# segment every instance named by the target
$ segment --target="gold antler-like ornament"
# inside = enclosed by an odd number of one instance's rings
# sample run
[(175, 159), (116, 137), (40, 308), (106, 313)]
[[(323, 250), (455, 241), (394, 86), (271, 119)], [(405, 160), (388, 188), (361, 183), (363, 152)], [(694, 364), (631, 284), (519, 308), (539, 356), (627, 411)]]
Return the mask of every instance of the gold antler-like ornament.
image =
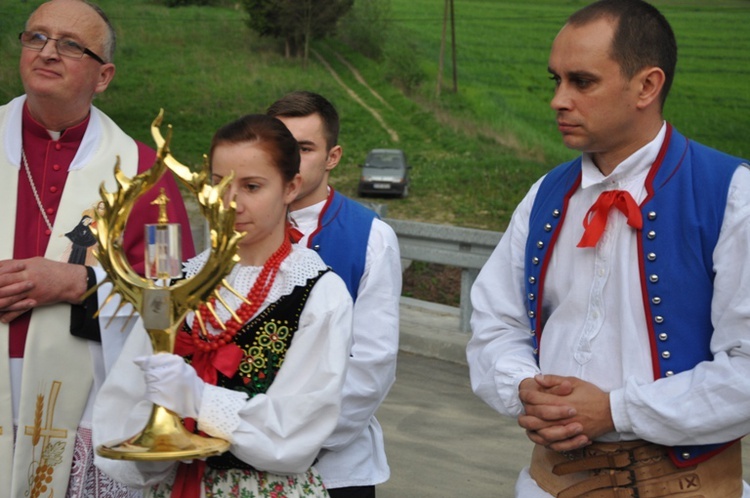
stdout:
[[(227, 176), (215, 187), (208, 181), (210, 174), (208, 160), (205, 155), (202, 171), (194, 173), (170, 154), (171, 125), (165, 141), (160, 131), (163, 115), (162, 109), (151, 125), (152, 135), (158, 148), (156, 162), (149, 170), (130, 178), (122, 173), (118, 156), (114, 173), (118, 188), (116, 192), (109, 193), (102, 184), (100, 188), (103, 207), (95, 213), (96, 225), (95, 235), (98, 241), (97, 258), (108, 276), (95, 287), (111, 282), (113, 286), (102, 307), (118, 294), (122, 297), (118, 310), (129, 301), (140, 315), (151, 341), (155, 353), (173, 351), (177, 330), (188, 312), (196, 309), (213, 295), (219, 300), (218, 289), (221, 284), (230, 289), (224, 278), (239, 260), (236, 252), (237, 244), (244, 234), (234, 231), (235, 207), (233, 200), (227, 207), (222, 198), (233, 176)], [(202, 269), (194, 276), (169, 286), (161, 285), (136, 273), (126, 260), (122, 247), (122, 236), (126, 222), (136, 200), (156, 183), (168, 167), (197, 198), (202, 214), (208, 221), (210, 233), (210, 254)], [(151, 416), (146, 426), (140, 433), (124, 442), (99, 446), (96, 452), (107, 458), (130, 460), (178, 460), (207, 457), (227, 450), (230, 443), (220, 439), (202, 437), (188, 432), (177, 415), (158, 405), (154, 405)]]

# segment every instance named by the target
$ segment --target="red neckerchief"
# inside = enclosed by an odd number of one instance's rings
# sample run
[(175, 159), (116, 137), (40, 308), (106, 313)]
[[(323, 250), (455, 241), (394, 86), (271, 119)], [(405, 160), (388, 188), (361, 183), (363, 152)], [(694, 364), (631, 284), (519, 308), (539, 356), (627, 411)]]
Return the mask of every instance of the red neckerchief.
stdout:
[(584, 234), (576, 247), (595, 247), (598, 241), (603, 234), (606, 226), (608, 216), (610, 209), (614, 207), (620, 211), (627, 217), (628, 225), (636, 229), (641, 229), (643, 225), (642, 214), (637, 204), (629, 192), (622, 190), (612, 190), (601, 193), (587, 213), (583, 221)]

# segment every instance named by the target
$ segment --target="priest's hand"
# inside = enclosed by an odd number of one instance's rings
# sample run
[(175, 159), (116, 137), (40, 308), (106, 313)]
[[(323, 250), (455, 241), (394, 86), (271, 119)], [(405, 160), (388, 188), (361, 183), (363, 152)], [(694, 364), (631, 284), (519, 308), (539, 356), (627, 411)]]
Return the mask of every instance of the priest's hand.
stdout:
[(0, 261), (0, 322), (8, 323), (24, 313), (36, 307), (64, 302), (76, 304), (81, 303), (81, 297), (87, 289), (87, 272), (85, 267), (81, 265), (58, 262), (39, 257), (20, 260), (6, 260)]
[(158, 354), (138, 357), (133, 360), (143, 371), (146, 383), (146, 399), (184, 417), (198, 419), (205, 383), (198, 376), (194, 368), (188, 364), (180, 356), (168, 353), (158, 353)]

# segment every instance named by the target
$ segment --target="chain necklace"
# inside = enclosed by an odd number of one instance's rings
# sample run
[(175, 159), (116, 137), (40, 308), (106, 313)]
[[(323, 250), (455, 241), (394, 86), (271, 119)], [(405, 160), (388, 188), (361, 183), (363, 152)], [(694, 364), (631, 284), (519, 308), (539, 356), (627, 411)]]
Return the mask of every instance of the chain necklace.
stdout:
[(45, 211), (39, 195), (34, 181), (32, 177), (26, 156), (22, 146), (22, 157), (25, 171), (38, 207), (41, 214), (51, 234), (53, 229), (52, 225)]

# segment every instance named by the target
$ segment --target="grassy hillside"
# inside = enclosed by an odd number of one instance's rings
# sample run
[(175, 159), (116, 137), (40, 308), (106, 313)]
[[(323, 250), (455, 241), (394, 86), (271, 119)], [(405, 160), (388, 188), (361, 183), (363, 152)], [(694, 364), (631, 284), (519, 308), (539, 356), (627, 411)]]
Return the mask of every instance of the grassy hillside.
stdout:
[[(169, 9), (148, 0), (100, 0), (118, 29), (117, 75), (112, 85), (96, 103), (134, 137), (150, 144), (149, 124), (160, 108), (166, 109), (166, 121), (174, 126), (173, 152), (184, 163), (198, 165), (216, 127), (246, 112), (260, 112), (288, 90), (309, 89), (323, 94), (335, 103), (341, 115), (344, 159), (334, 173), (333, 186), (354, 197), (360, 164), (370, 147), (403, 147), (414, 167), (411, 194), (407, 200), (383, 200), (391, 217), (498, 230), (504, 229), (513, 209), (531, 183), (553, 165), (576, 155), (561, 145), (548, 104), (553, 89), (546, 72), (549, 45), (567, 15), (585, 3), (579, 0), (462, 0), (456, 3), (459, 94), (450, 92), (450, 57), (446, 58), (444, 87), (439, 99), (434, 95), (444, 3), (433, 0), (391, 0), (389, 42), (414, 55), (426, 77), (421, 87), (407, 94), (385, 82), (383, 64), (366, 58), (337, 42), (317, 42), (309, 67), (304, 71), (298, 61), (281, 58), (274, 42), (252, 36), (243, 23), (245, 13), (230, 7), (216, 8), (196, 7)], [(700, 141), (738, 155), (750, 156), (750, 78), (750, 3), (746, 0), (656, 1), (674, 24), (680, 46), (679, 72), (665, 114), (682, 131)], [(18, 46), (17, 35), (36, 1), (0, 0), (0, 102), (4, 102), (23, 92), (17, 74)]]
[[(455, 3), (458, 64), (459, 96), (453, 97), (443, 91), (439, 107), (474, 117), (505, 138), (507, 144), (521, 143), (531, 157), (543, 156), (555, 160), (565, 159), (569, 154), (562, 146), (548, 104), (554, 89), (546, 71), (549, 47), (567, 15), (590, 2), (581, 0), (558, 1), (554, 0), (463, 0)], [(678, 41), (679, 59), (676, 79), (665, 109), (665, 117), (687, 135), (706, 144), (743, 157), (750, 157), (750, 67), (750, 33), (744, 26), (750, 19), (750, 2), (743, 0), (699, 1), (657, 0), (653, 3), (660, 8), (671, 22)], [(430, 0), (392, 1), (395, 22), (410, 40), (419, 40), (415, 47), (427, 73), (436, 75), (443, 15), (443, 3)], [(424, 85), (419, 96), (434, 103), (435, 84)], [(450, 59), (446, 58), (446, 81), (451, 72)]]

